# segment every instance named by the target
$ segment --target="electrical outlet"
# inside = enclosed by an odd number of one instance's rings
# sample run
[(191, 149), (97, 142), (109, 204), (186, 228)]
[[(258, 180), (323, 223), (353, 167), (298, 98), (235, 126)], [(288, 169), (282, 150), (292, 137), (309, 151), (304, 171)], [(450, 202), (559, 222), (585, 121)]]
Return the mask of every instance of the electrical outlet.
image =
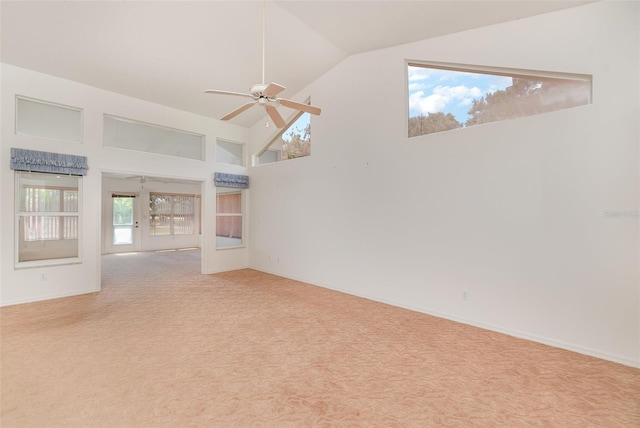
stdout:
[(464, 301), (468, 301), (469, 299), (468, 300), (469, 295), (468, 297), (468, 292), (465, 290), (463, 290), (462, 293), (462, 300)]
[(40, 276), (40, 281), (46, 281), (48, 277), (47, 274), (48, 273), (42, 273)]

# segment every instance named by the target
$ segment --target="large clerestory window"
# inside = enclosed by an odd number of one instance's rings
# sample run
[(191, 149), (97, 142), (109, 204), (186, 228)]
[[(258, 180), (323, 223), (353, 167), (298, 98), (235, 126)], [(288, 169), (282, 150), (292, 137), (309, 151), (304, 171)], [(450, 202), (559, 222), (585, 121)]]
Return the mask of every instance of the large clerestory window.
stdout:
[(418, 62), (407, 62), (408, 88), (408, 136), (411, 137), (473, 126), (580, 106), (591, 103), (592, 76), (586, 75), (451, 64)]

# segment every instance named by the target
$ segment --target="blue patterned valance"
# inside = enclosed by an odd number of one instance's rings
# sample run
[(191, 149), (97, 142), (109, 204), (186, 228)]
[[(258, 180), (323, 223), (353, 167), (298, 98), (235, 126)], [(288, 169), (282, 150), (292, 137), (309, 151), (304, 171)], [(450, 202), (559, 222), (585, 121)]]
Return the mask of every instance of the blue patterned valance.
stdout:
[(88, 167), (87, 164), (87, 158), (82, 156), (29, 150), (25, 149), (11, 148), (11, 156), (10, 165), (11, 169), (23, 171), (53, 173), (71, 175), (86, 175)]
[(223, 187), (238, 188), (245, 189), (249, 187), (249, 177), (245, 175), (241, 175), (221, 173), (216, 172), (214, 175), (214, 183), (216, 187)]

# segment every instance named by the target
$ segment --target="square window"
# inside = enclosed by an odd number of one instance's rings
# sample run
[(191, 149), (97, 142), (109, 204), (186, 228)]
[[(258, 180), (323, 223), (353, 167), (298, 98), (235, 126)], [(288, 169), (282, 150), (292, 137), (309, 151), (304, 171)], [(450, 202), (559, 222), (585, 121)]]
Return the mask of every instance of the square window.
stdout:
[(222, 140), (217, 140), (216, 155), (216, 162), (226, 164), (232, 165), (245, 166), (244, 153), (244, 144), (236, 143), (228, 141)]

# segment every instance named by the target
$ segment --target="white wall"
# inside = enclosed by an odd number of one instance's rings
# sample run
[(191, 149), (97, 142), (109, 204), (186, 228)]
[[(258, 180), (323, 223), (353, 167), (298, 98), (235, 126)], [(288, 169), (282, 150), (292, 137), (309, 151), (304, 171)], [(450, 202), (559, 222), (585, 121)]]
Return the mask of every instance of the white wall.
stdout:
[[(102, 172), (180, 178), (202, 182), (203, 207), (202, 272), (207, 273), (248, 266), (248, 249), (215, 251), (215, 189), (213, 185), (213, 174), (215, 170), (226, 171), (227, 167), (215, 164), (215, 138), (241, 142), (247, 142), (248, 130), (235, 125), (158, 105), (2, 63), (1, 76), (2, 90), (1, 99), (2, 113), (0, 183), (4, 203), (0, 209), (0, 242), (2, 258), (0, 265), (0, 306), (97, 291), (100, 289), (100, 257), (102, 246)], [(14, 192), (13, 171), (9, 169), (10, 147), (88, 156), (89, 172), (83, 179), (82, 228), (82, 264), (42, 268), (14, 269), (13, 252), (14, 214), (13, 210)], [(125, 150), (102, 146), (102, 118), (105, 113), (206, 135), (206, 162)], [(80, 144), (14, 134), (15, 95), (24, 96), (82, 108), (84, 112), (84, 142)], [(40, 280), (46, 273), (46, 281)]]
[[(323, 108), (322, 116), (312, 119), (312, 157), (252, 168), (250, 267), (386, 302), (640, 367), (639, 218), (605, 218), (605, 211), (639, 209), (639, 6), (637, 2), (600, 2), (576, 8), (350, 57), (310, 86), (296, 98), (312, 96), (313, 104)], [(593, 74), (593, 104), (541, 115), (409, 139), (405, 138), (407, 98), (405, 60), (424, 60), (589, 74)], [(258, 124), (251, 131), (252, 151), (258, 151), (273, 131)], [(462, 291), (468, 292), (468, 301), (462, 301)]]

